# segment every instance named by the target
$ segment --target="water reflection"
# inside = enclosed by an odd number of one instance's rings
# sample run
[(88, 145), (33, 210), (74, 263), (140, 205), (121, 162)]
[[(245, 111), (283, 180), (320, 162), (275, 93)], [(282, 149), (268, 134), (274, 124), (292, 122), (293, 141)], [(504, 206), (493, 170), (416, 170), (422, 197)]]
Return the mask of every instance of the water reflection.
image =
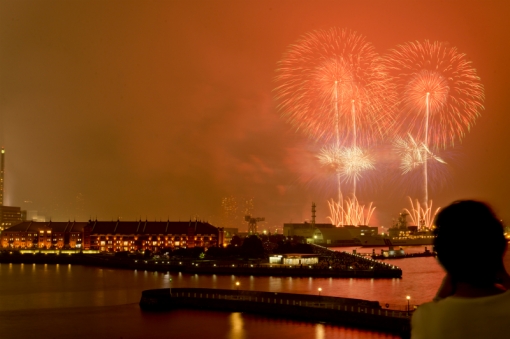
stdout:
[(242, 314), (239, 312), (234, 312), (230, 315), (229, 319), (230, 323), (230, 332), (228, 336), (231, 339), (244, 339), (245, 337), (244, 320), (243, 322)]
[[(432, 299), (445, 273), (434, 258), (407, 258), (398, 260), (398, 265), (403, 269), (403, 277), (399, 279), (384, 279), (287, 277), (237, 276), (231, 275), (191, 275), (180, 272), (170, 274), (156, 273), (139, 270), (118, 270), (74, 265), (58, 266), (50, 264), (34, 264), (30, 266), (17, 264), (0, 264), (0, 274), (2, 281), (0, 288), (0, 294), (3, 298), (0, 304), (0, 310), (22, 309), (28, 307), (37, 308), (39, 298), (48, 307), (97, 306), (117, 305), (123, 303), (138, 303), (141, 291), (145, 289), (169, 287), (169, 279), (172, 278), (172, 288), (185, 287), (193, 287), (227, 289), (235, 289), (235, 282), (240, 281), (240, 289), (248, 290), (293, 293), (316, 294), (319, 287), (323, 288), (322, 295), (367, 299), (379, 301), (383, 306), (387, 303), (402, 306), (407, 305), (406, 295), (410, 295), (414, 304), (420, 304)], [(61, 298), (57, 295), (71, 290), (76, 291), (72, 298)], [(505, 256), (505, 264), (510, 270), (510, 255)], [(52, 295), (49, 298), (42, 295)]]
[(319, 323), (321, 324), (315, 324), (315, 339), (324, 339), (325, 337), (325, 328), (324, 324)]

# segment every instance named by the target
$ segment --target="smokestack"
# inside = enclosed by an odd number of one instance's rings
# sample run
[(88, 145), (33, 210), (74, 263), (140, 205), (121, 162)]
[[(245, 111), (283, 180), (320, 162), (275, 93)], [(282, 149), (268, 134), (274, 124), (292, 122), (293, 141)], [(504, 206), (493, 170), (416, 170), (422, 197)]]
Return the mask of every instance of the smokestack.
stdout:
[(5, 150), (3, 146), (1, 150), (0, 169), (0, 206), (3, 206), (4, 202), (4, 170), (5, 154)]
[(315, 225), (315, 219), (316, 205), (313, 201), (312, 203), (312, 221), (311, 225), (314, 229)]

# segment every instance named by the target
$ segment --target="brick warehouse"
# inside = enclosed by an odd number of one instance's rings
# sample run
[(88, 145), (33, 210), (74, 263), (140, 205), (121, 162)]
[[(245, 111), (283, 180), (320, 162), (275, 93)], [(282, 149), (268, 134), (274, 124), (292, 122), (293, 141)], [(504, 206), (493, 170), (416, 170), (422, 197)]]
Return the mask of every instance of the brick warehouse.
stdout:
[(109, 252), (149, 250), (156, 252), (164, 248), (182, 248), (203, 247), (207, 248), (212, 247), (222, 246), (224, 241), (224, 229), (213, 226), (208, 223), (199, 221), (137, 221), (133, 222), (125, 221), (101, 221), (78, 222), (73, 221), (63, 222), (44, 222), (26, 221), (11, 227), (3, 231), (0, 238), (0, 246), (4, 249), (74, 249), (93, 250)]

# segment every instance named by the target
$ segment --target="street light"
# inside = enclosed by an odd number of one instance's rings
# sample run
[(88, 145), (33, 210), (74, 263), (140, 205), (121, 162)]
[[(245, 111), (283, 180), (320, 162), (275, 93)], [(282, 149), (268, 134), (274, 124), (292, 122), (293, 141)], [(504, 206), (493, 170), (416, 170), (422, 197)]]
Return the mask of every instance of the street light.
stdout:
[(319, 297), (321, 294), (322, 288), (320, 287), (319, 286), (318, 291)]
[(407, 314), (409, 317), (410, 307), (410, 298), (412, 298), (408, 295), (406, 298), (408, 303), (407, 308)]

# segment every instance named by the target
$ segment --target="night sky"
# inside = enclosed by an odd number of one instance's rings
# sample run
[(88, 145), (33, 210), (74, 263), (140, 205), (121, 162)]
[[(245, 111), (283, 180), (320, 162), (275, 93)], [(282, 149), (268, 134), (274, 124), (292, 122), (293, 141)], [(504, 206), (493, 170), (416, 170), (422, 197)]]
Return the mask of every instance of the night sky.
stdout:
[[(399, 44), (415, 40), (443, 41), (455, 46), (471, 60), (485, 88), (485, 109), (461, 144), (446, 153), (448, 168), (429, 189), (435, 206), (444, 206), (455, 199), (474, 198), (489, 201), (504, 220), (510, 218), (510, 132), (509, 88), (510, 70), (510, 6), (504, 1), (316, 1), (35, 1), (1, 0), (0, 8), (0, 142), (6, 149), (6, 204), (33, 210), (55, 221), (96, 219), (147, 220), (186, 220), (197, 217), (221, 227), (223, 198), (234, 196), (242, 209), (243, 200), (253, 199), (254, 215), (267, 218), (266, 227), (281, 226), (283, 222), (300, 222), (309, 218), (312, 200), (317, 203), (317, 222), (326, 222), (329, 214), (326, 201), (335, 196), (335, 180), (318, 165), (315, 154), (321, 146), (299, 133), (280, 117), (274, 92), (277, 63), (291, 44), (310, 31), (332, 27), (349, 28), (365, 36), (382, 55)], [(359, 198), (364, 204), (372, 201), (376, 209), (371, 224), (386, 226), (408, 204), (406, 196), (419, 197), (418, 183), (400, 177), (396, 159), (383, 144), (376, 155), (384, 165), (362, 184)]]

